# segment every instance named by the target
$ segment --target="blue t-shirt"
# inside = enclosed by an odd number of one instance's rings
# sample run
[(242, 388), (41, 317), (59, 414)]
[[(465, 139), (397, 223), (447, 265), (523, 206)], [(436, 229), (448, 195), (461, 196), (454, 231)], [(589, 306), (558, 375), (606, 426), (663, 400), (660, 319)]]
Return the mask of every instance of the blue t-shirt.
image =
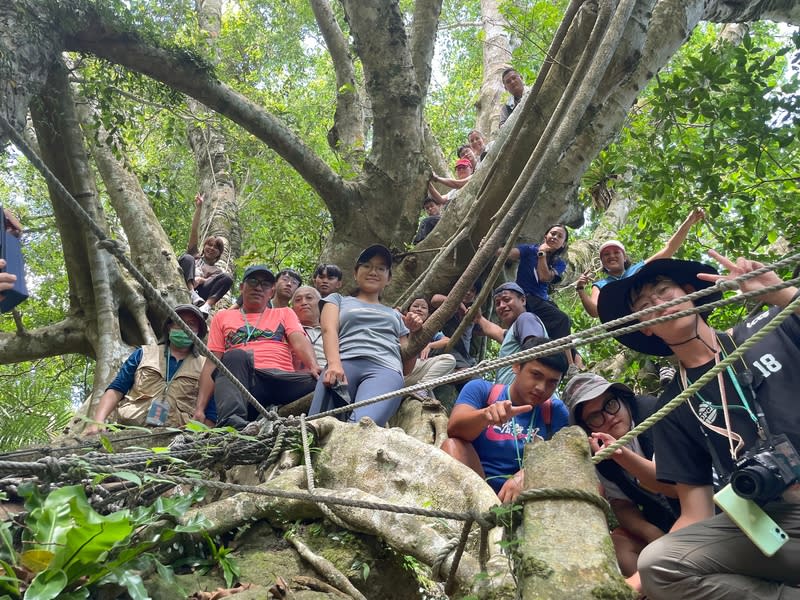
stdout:
[(633, 275), (645, 265), (645, 261), (641, 261), (630, 266), (620, 275), (616, 276), (608, 274), (605, 278), (594, 282), (593, 285), (600, 289), (609, 283), (629, 277)]
[[(130, 391), (134, 384), (135, 375), (141, 362), (143, 355), (142, 347), (135, 349), (122, 365), (115, 378), (106, 389), (112, 389), (120, 392), (124, 395)], [(174, 376), (182, 362), (169, 354), (169, 358), (167, 366), (167, 381), (170, 381)], [(217, 418), (217, 413), (215, 400), (212, 395), (205, 410), (206, 418), (212, 421), (216, 422)]]
[[(535, 314), (528, 312), (524, 312), (518, 317), (507, 331), (499, 350), (498, 357), (505, 357), (519, 352), (524, 341), (528, 338), (533, 336), (542, 337), (548, 337), (546, 329), (540, 318)], [(508, 385), (513, 382), (515, 377), (511, 364), (497, 369), (495, 382)]]
[(556, 258), (552, 266), (556, 273), (554, 279), (549, 282), (539, 282), (538, 275), (536, 269), (539, 260), (538, 256), (539, 244), (517, 245), (520, 252), (520, 259), (517, 272), (516, 283), (528, 294), (541, 298), (545, 300), (549, 300), (548, 287), (558, 283), (566, 269), (566, 262), (560, 258)]
[[(525, 443), (537, 436), (548, 440), (553, 433), (568, 425), (568, 411), (564, 403), (555, 398), (551, 398), (552, 409), (550, 426), (546, 428), (539, 406), (532, 411), (518, 415), (500, 426), (490, 425), (472, 442), (485, 473), (487, 483), (498, 493), (506, 480), (521, 469)], [(493, 383), (485, 380), (477, 379), (468, 382), (458, 396), (455, 405), (463, 404), (479, 410), (487, 406)], [(496, 401), (509, 400), (509, 386), (504, 386)]]

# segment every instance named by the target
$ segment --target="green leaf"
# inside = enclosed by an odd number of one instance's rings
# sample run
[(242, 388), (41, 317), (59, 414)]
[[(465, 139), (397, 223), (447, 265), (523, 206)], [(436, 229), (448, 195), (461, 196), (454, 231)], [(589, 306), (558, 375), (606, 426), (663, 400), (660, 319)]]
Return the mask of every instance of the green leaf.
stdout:
[(52, 571), (48, 570), (40, 573), (35, 577), (26, 591), (24, 597), (25, 600), (50, 600), (60, 597), (61, 593), (68, 584), (68, 578), (66, 573), (62, 570)]

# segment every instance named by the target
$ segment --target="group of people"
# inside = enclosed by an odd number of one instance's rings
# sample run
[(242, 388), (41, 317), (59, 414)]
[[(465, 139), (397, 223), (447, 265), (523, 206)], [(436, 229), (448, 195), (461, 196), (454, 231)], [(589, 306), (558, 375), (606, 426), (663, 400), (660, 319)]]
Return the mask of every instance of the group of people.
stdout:
[[(796, 311), (745, 353), (741, 360), (721, 373), (653, 427), (597, 465), (599, 479), (620, 525), (611, 533), (620, 568), (632, 586), (649, 599), (700, 598), (800, 598), (800, 459), (800, 408), (794, 398), (800, 363), (800, 311)], [(717, 331), (707, 323), (708, 313), (701, 311), (620, 336), (617, 340), (633, 350), (655, 356), (675, 355), (680, 373), (657, 398), (635, 394), (629, 387), (592, 373), (580, 373), (567, 382), (560, 401), (553, 395), (568, 366), (558, 354), (513, 365), (514, 376), (508, 385), (475, 380), (465, 386), (453, 409), (443, 450), (484, 476), (502, 500), (514, 499), (521, 489), (523, 445), (547, 438), (567, 423), (584, 428), (594, 453), (610, 445), (671, 400), (758, 331), (800, 295), (796, 287), (762, 294), (758, 299), (771, 307), (728, 331)], [(621, 273), (601, 287), (596, 299), (600, 320), (607, 323), (714, 285), (715, 281), (746, 275), (764, 266), (743, 257), (734, 262), (710, 250), (709, 254), (728, 270), (726, 277), (701, 262), (652, 257), (633, 272)], [(772, 520), (754, 531), (757, 505), (746, 508), (743, 529), (741, 515), (715, 511), (715, 492), (731, 480), (741, 482), (733, 487), (741, 502), (754, 500)], [(641, 323), (721, 299), (719, 290), (709, 295), (639, 317)], [(768, 272), (739, 284), (742, 291), (758, 291), (781, 282), (776, 273)], [(522, 304), (512, 282), (498, 292), (501, 304)], [(784, 544), (772, 555), (764, 554), (754, 539), (761, 535)], [(521, 349), (533, 348), (543, 340), (534, 336), (522, 342)], [(503, 307), (505, 315), (521, 310)]]
[[(456, 151), (457, 159), (453, 168), (456, 177), (443, 177), (433, 173), (428, 184), (427, 194), (423, 200), (422, 208), (426, 215), (420, 222), (418, 230), (412, 241), (413, 244), (418, 244), (430, 233), (441, 218), (441, 211), (458, 196), (459, 191), (466, 185), (485, 157), (491, 144), (480, 130), (474, 129), (467, 134), (467, 143), (460, 145)], [(523, 78), (516, 69), (510, 67), (503, 70), (501, 78), (504, 89), (508, 92), (509, 98), (501, 107), (500, 112), (499, 125), (502, 126), (521, 102), (525, 91)], [(441, 193), (434, 184), (440, 184), (451, 189), (445, 193)]]
[[(339, 408), (474, 365), (473, 342), (478, 335), (498, 341), (501, 358), (571, 334), (570, 319), (549, 296), (565, 273), (569, 231), (562, 223), (550, 226), (538, 244), (521, 244), (512, 249), (508, 259), (519, 262), (516, 279), (499, 285), (491, 293), (499, 324), (479, 314), (457, 341), (451, 339), (481, 287), (478, 283), (465, 295), (458, 310), (416, 356), (403, 352), (409, 338), (448, 297), (414, 298), (405, 314), (380, 302), (392, 277), (393, 257), (388, 248), (377, 244), (362, 250), (353, 267), (354, 291), (341, 294), (343, 272), (335, 265), (319, 265), (307, 287), (298, 273), (287, 268), (276, 275), (265, 265), (248, 266), (239, 285), (239, 301), (207, 322), (209, 312), (233, 281), (219, 265), (225, 242), (209, 237), (198, 253), (195, 217), (188, 252), (180, 261), (194, 303), (175, 307), (179, 316), (201, 339), (208, 333), (208, 348), (229, 369), (225, 374), (200, 355), (180, 326), (168, 319), (161, 344), (136, 349), (102, 397), (88, 431), (99, 431), (107, 420), (140, 424), (182, 426), (190, 419), (246, 431), (259, 415), (241, 390), (246, 389), (263, 406), (283, 405), (309, 395), (312, 415)], [(596, 466), (601, 487), (619, 522), (611, 534), (620, 569), (633, 587), (652, 600), (679, 598), (800, 598), (800, 408), (793, 397), (800, 360), (800, 315), (797, 311), (666, 417)], [(617, 341), (638, 352), (657, 357), (672, 356), (679, 372), (658, 397), (636, 394), (630, 387), (579, 369), (574, 352), (551, 354), (500, 368), (492, 379), (472, 379), (462, 386), (448, 419), (448, 436), (441, 449), (482, 477), (504, 503), (514, 501), (523, 488), (522, 458), (526, 444), (549, 439), (568, 424), (583, 428), (593, 454), (603, 450), (670, 401), (759, 330), (799, 296), (796, 287), (762, 294), (760, 301), (773, 307), (726, 332), (713, 329), (702, 311), (620, 335)], [(607, 323), (761, 268), (761, 263), (741, 258), (734, 262), (710, 250), (728, 276), (703, 263), (672, 258), (704, 212), (695, 208), (661, 250), (636, 263), (619, 240), (610, 240), (599, 246), (600, 278), (587, 271), (576, 280), (576, 291), (587, 313)], [(755, 499), (785, 538), (785, 545), (768, 557), (726, 513), (715, 511), (714, 493), (745, 469), (768, 490), (737, 490), (747, 499)], [(455, 191), (441, 196), (431, 184), (417, 243), (434, 228), (445, 206), (472, 175), (486, 149), (482, 134), (473, 130), (456, 163), (456, 179), (432, 177)], [(366, 417), (385, 427), (403, 400), (396, 396), (338, 414), (350, 422)], [(707, 304), (722, 297), (720, 291), (639, 317), (641, 322)], [(507, 119), (525, 93), (521, 77), (512, 69), (502, 75), (512, 98), (502, 112)], [(769, 271), (739, 284), (743, 291), (758, 291), (781, 281)]]

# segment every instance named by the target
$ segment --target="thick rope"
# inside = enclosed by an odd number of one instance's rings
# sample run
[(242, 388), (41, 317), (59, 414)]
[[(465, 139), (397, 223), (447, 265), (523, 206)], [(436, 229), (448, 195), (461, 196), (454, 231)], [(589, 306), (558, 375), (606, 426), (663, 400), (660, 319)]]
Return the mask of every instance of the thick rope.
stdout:
[[(352, 404), (313, 415), (308, 417), (309, 421), (350, 411), (360, 407), (466, 379), (502, 367), (562, 352), (568, 349), (615, 337), (685, 316), (709, 311), (721, 306), (737, 303), (795, 285), (800, 283), (799, 277), (757, 290), (742, 293), (700, 306), (694, 306), (679, 312), (623, 326), (627, 323), (688, 301), (692, 301), (718, 292), (720, 287), (727, 288), (736, 283), (750, 279), (771, 270), (771, 266), (765, 266), (755, 271), (745, 274), (718, 286), (712, 286), (588, 329), (580, 334), (575, 334), (539, 345), (531, 349), (521, 351), (511, 355), (483, 362), (476, 366), (443, 376), (434, 380), (416, 384), (383, 394)], [(800, 261), (800, 253), (772, 264), (775, 268)]]
[(4, 127), (14, 144), (42, 175), (48, 183), (54, 187), (61, 198), (77, 217), (98, 240), (97, 246), (113, 255), (140, 285), (150, 302), (156, 305), (187, 333), (201, 353), (217, 367), (221, 373), (227, 376), (248, 402), (266, 419), (275, 420), (277, 414), (273, 411), (269, 411), (256, 400), (245, 386), (239, 382), (216, 355), (209, 351), (206, 345), (173, 309), (170, 305), (126, 256), (123, 245), (117, 240), (111, 239), (74, 197), (23, 138), (10, 124), (4, 115), (0, 114), (0, 126)]
[[(471, 528), (474, 522), (474, 519), (469, 519), (464, 522), (460, 538), (457, 541), (456, 551), (451, 564), (445, 586), (445, 593), (449, 596), (455, 592), (456, 576), (457, 570), (466, 545)], [(443, 565), (446, 559), (446, 555), (441, 564)], [(439, 572), (437, 570), (433, 572)]]
[[(307, 488), (312, 497), (316, 495), (313, 468), (310, 449), (309, 438), (306, 425), (305, 414), (300, 415), (300, 427), (305, 469)], [(332, 522), (338, 526), (345, 529), (352, 528), (347, 524), (324, 503), (317, 503), (317, 505), (325, 516)]]
[(613, 513), (609, 502), (603, 497), (597, 493), (574, 488), (540, 488), (536, 489), (527, 489), (522, 491), (517, 498), (516, 503), (523, 504), (529, 501), (554, 500), (578, 500), (587, 502), (593, 504), (602, 510), (607, 520), (611, 521), (613, 518)]

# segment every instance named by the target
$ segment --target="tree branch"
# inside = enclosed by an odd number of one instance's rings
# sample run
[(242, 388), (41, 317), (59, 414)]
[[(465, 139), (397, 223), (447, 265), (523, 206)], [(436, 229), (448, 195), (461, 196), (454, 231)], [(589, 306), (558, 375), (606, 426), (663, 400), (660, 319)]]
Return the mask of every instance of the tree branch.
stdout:
[(64, 320), (60, 322), (20, 334), (0, 333), (0, 364), (7, 364), (73, 353), (93, 356), (93, 350), (86, 335), (86, 327), (84, 322), (75, 316), (69, 316)]
[(431, 75), (431, 67), (433, 59), (437, 28), (442, 6), (442, 0), (417, 0), (414, 9), (414, 14), (411, 37), (411, 56), (422, 97), (426, 98)]
[(64, 49), (81, 52), (87, 52), (148, 76), (194, 98), (238, 124), (269, 146), (297, 170), (300, 175), (309, 183), (332, 210), (336, 199), (348, 195), (348, 186), (309, 146), (273, 115), (215, 78), (206, 65), (200, 63), (195, 56), (166, 50), (147, 43), (133, 33), (119, 29), (105, 20), (95, 11), (87, 13), (84, 27), (67, 35)]
[(355, 72), (346, 39), (335, 17), (328, 0), (310, 0), (311, 6), (332, 60), (336, 77), (337, 95), (337, 102), (334, 118), (334, 125), (329, 132), (328, 141), (332, 149), (340, 151), (352, 162), (358, 157), (363, 155), (365, 146), (364, 133), (364, 117), (356, 83)]
[(718, 23), (746, 22), (760, 20), (768, 20), (796, 25), (800, 25), (800, 4), (795, 0), (718, 0), (714, 2), (709, 2), (700, 19)]
[(363, 66), (367, 91), (371, 100), (373, 116), (373, 143), (370, 155), (370, 161), (374, 167), (377, 175), (388, 175), (391, 180), (400, 181), (408, 179), (409, 170), (419, 170), (421, 166), (422, 130), (422, 93), (415, 74), (404, 22), (396, 0), (343, 0), (355, 46)]

